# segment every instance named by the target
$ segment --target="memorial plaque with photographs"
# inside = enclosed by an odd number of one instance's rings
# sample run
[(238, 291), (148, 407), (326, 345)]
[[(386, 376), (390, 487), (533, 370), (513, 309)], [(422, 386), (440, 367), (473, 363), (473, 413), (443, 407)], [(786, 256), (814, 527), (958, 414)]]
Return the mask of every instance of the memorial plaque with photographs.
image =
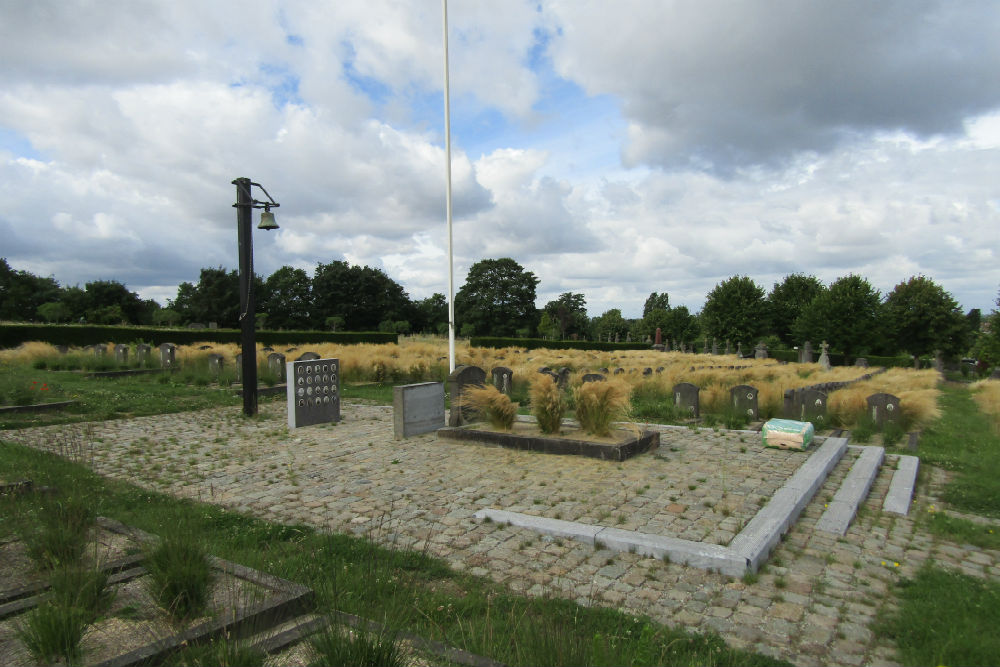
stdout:
[(338, 359), (311, 359), (300, 361), (294, 361), (286, 363), (288, 414), (288, 427), (292, 428), (340, 421), (340, 379)]

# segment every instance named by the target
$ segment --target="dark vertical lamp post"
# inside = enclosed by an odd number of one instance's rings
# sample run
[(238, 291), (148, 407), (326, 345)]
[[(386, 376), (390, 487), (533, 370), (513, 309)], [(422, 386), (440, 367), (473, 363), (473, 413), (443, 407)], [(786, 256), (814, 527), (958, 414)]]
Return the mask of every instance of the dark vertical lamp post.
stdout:
[[(237, 178), (232, 182), (237, 188), (237, 202), (233, 205), (237, 210), (239, 255), (240, 305), (239, 319), (241, 331), (243, 412), (249, 417), (258, 413), (256, 344), (255, 343), (255, 296), (253, 286), (253, 259), (251, 217), (251, 209), (263, 209), (258, 229), (273, 230), (278, 228), (270, 208), (279, 206), (261, 185), (252, 181), (248, 178)], [(265, 202), (254, 199), (251, 192), (253, 186), (259, 188), (269, 200)]]

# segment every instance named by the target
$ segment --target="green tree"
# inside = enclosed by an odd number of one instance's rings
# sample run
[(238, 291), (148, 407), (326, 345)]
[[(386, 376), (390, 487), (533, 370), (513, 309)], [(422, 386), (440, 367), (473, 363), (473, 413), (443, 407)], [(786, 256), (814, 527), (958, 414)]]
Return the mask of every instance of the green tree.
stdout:
[(700, 328), (698, 319), (695, 315), (691, 314), (686, 306), (681, 305), (666, 311), (666, 317), (661, 327), (663, 335), (674, 340), (684, 341), (690, 345), (700, 335)]
[(313, 319), (317, 326), (325, 323), (327, 317), (336, 316), (343, 317), (345, 329), (355, 331), (375, 331), (383, 320), (409, 321), (412, 306), (408, 296), (402, 287), (382, 271), (368, 266), (351, 265), (344, 261), (335, 261), (328, 264), (318, 264), (313, 276), (312, 289), (314, 309)]
[(591, 327), (593, 337), (597, 340), (609, 340), (614, 341), (617, 335), (619, 340), (623, 340), (628, 330), (628, 324), (622, 315), (620, 309), (611, 309), (606, 311), (600, 316), (592, 320)]
[(701, 316), (705, 334), (722, 340), (729, 340), (735, 345), (742, 342), (745, 346), (754, 344), (766, 330), (765, 294), (763, 289), (747, 276), (734, 276), (715, 286), (707, 296)]
[(31, 320), (36, 317), (39, 307), (43, 304), (60, 300), (61, 289), (56, 281), (50, 277), (39, 277), (26, 271), (12, 269), (4, 258), (0, 258), (0, 319), (11, 320)]
[(535, 306), (537, 279), (534, 273), (527, 271), (511, 258), (481, 260), (471, 267), (465, 282), (455, 297), (456, 317), (463, 333), (467, 330), (466, 325), (470, 325), (474, 335), (513, 336), (521, 329), (535, 330), (538, 317)]
[(311, 281), (306, 271), (288, 266), (282, 266), (268, 277), (261, 291), (257, 310), (266, 313), (268, 326), (272, 329), (306, 329), (310, 327), (311, 295)]
[(557, 339), (560, 335), (560, 331), (559, 324), (553, 320), (549, 313), (544, 309), (541, 314), (539, 324), (537, 330), (540, 336), (545, 339)]
[(447, 331), (448, 319), (448, 308), (446, 296), (441, 293), (434, 293), (429, 297), (414, 302), (413, 307), (414, 314), (413, 316), (414, 330), (427, 333), (436, 333), (443, 327)]
[(37, 308), (37, 313), (45, 322), (52, 323), (65, 322), (70, 318), (71, 313), (68, 307), (63, 302), (48, 302), (43, 304)]
[(793, 334), (797, 340), (808, 340), (814, 344), (825, 340), (834, 349), (848, 355), (860, 355), (875, 349), (880, 333), (881, 302), (879, 293), (862, 277), (852, 274), (838, 279), (808, 305), (804, 309), (793, 325)]
[(644, 304), (643, 313), (644, 318), (655, 310), (669, 310), (669, 297), (667, 292), (662, 293), (652, 292), (647, 298)]
[(896, 286), (886, 298), (882, 311), (882, 320), (886, 337), (895, 351), (918, 355), (928, 355), (939, 349), (950, 355), (961, 354), (967, 350), (968, 338), (968, 323), (959, 306), (952, 296), (932, 280), (923, 276), (914, 276)]
[(767, 298), (767, 310), (770, 332), (778, 337), (784, 343), (789, 346), (798, 345), (805, 341), (795, 341), (792, 329), (794, 323), (804, 308), (826, 289), (816, 276), (808, 276), (800, 274), (792, 274), (785, 277), (781, 283), (775, 283)]
[(586, 310), (586, 301), (584, 295), (567, 292), (562, 294), (556, 299), (547, 303), (542, 311), (548, 315), (550, 322), (557, 326), (557, 334), (560, 339), (565, 339), (574, 334), (581, 335), (585, 334), (589, 324), (589, 320)]
[[(179, 285), (177, 297), (167, 306), (181, 314), (182, 321), (203, 323), (216, 322), (221, 327), (238, 328), (241, 303), (240, 296), (239, 275), (236, 270), (228, 271), (221, 267), (201, 269), (199, 281), (196, 286), (184, 281)], [(263, 282), (260, 277), (255, 275), (252, 284), (252, 288), (258, 296), (263, 288)]]
[(164, 325), (172, 327), (177, 325), (181, 320), (181, 315), (175, 310), (171, 308), (161, 308), (153, 314), (153, 323), (157, 325)]
[(85, 284), (84, 291), (86, 307), (85, 314), (88, 321), (96, 323), (116, 324), (123, 321), (134, 324), (151, 324), (155, 302), (142, 300), (137, 293), (131, 291), (121, 282), (114, 280), (97, 280)]

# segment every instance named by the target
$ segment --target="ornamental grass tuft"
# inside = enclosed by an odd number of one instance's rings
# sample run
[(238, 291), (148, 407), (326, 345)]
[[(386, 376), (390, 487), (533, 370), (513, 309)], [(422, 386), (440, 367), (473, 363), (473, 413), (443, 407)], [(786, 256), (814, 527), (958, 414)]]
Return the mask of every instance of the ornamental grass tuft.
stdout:
[(566, 410), (566, 406), (561, 391), (556, 382), (549, 374), (538, 374), (531, 384), (530, 393), (532, 414), (536, 417), (539, 428), (544, 434), (558, 434), (561, 426), (561, 420)]
[(493, 385), (467, 387), (463, 390), (461, 399), (464, 405), (471, 407), (486, 419), (489, 424), (495, 428), (510, 432), (517, 412), (518, 405), (512, 402), (508, 396), (500, 391)]
[(588, 382), (581, 385), (574, 392), (576, 408), (576, 417), (584, 431), (590, 434), (603, 437), (609, 435), (611, 423), (624, 417), (628, 412), (630, 405), (629, 397), (630, 389), (624, 382), (606, 381), (604, 382)]

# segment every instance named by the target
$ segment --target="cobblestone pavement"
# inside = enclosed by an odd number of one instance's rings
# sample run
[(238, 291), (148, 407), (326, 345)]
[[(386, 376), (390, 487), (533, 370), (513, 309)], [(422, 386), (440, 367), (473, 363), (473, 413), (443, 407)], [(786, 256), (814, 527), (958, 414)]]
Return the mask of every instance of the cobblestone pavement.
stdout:
[(287, 431), (284, 403), (262, 403), (260, 418), (244, 419), (234, 407), (96, 423), (7, 431), (2, 438), (88, 461), (101, 474), (184, 497), (197, 498), (271, 520), (368, 535), (380, 542), (427, 551), (446, 560), (455, 568), (491, 578), (525, 594), (565, 596), (586, 605), (602, 605), (649, 616), (665, 624), (719, 632), (729, 644), (800, 664), (893, 665), (893, 644), (871, 631), (877, 613), (895, 608), (891, 587), (898, 577), (912, 575), (928, 558), (976, 576), (1000, 577), (1000, 553), (943, 542), (919, 530), (918, 516), (932, 507), (948, 476), (944, 470), (924, 469), (910, 516), (901, 517), (880, 511), (896, 458), (890, 454), (854, 524), (843, 539), (813, 528), (857, 454), (850, 449), (757, 577), (738, 579), (627, 553), (616, 553), (569, 540), (552, 539), (523, 528), (474, 521), (473, 512), (488, 507), (726, 544), (807, 456), (762, 448), (759, 435), (663, 428), (660, 450), (619, 463), (517, 451), (438, 439), (432, 433), (402, 441), (393, 440), (392, 407), (345, 403), (342, 423)]

